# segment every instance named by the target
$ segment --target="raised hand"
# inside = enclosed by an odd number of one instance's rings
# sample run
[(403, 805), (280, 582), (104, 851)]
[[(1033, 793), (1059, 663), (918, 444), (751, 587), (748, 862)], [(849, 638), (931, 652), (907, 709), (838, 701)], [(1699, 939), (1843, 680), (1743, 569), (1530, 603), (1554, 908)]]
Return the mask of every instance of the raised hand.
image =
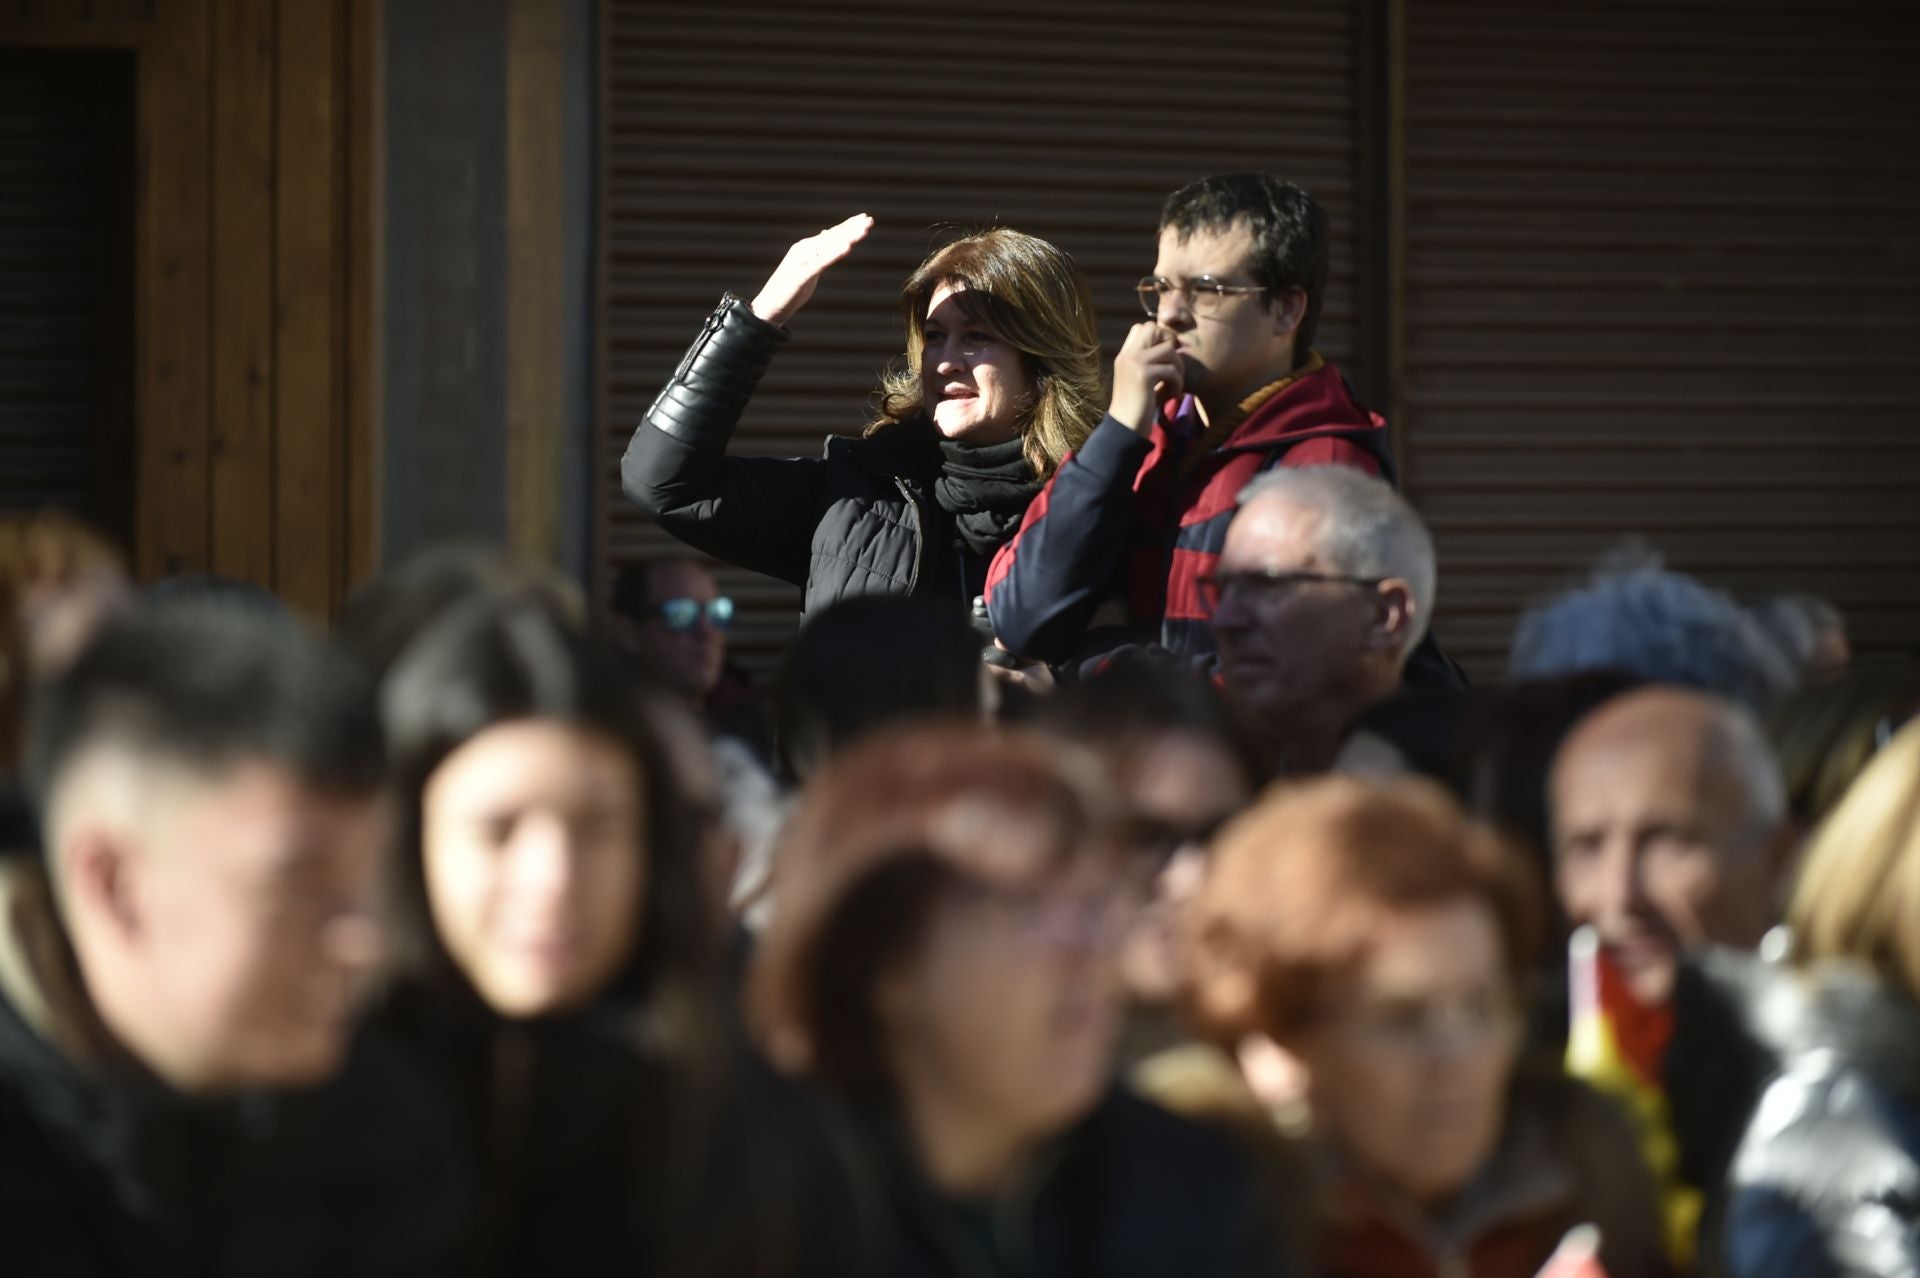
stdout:
[(1115, 360), (1110, 415), (1137, 434), (1145, 434), (1150, 430), (1158, 405), (1182, 390), (1184, 375), (1175, 334), (1153, 321), (1145, 321), (1132, 328)]
[(813, 295), (821, 273), (845, 257), (873, 226), (873, 219), (865, 214), (857, 214), (834, 226), (793, 244), (750, 305), (756, 316), (771, 323), (785, 325)]

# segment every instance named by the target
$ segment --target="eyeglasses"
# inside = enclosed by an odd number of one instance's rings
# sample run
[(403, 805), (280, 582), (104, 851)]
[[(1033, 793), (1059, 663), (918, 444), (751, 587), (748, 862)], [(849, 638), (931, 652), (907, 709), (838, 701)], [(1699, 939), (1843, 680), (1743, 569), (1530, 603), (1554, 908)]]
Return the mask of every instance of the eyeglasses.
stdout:
[(1519, 1030), (1522, 1018), (1517, 1002), (1509, 993), (1484, 990), (1444, 1000), (1394, 1000), (1348, 1008), (1338, 1019), (1338, 1025), (1362, 1044), (1407, 1058), (1421, 1058), (1447, 1051), (1472, 1051), (1503, 1043)]
[(1257, 294), (1269, 291), (1266, 286), (1226, 284), (1204, 274), (1182, 285), (1163, 278), (1151, 276), (1143, 278), (1135, 287), (1143, 308), (1149, 316), (1157, 316), (1163, 296), (1184, 294), (1189, 298), (1193, 313), (1200, 317), (1212, 317), (1220, 312), (1228, 296)]
[(1203, 605), (1210, 614), (1217, 609), (1222, 599), (1230, 593), (1244, 593), (1250, 596), (1275, 595), (1305, 584), (1321, 583), (1350, 585), (1368, 589), (1375, 589), (1386, 579), (1302, 571), (1242, 570), (1202, 575), (1198, 582)]
[(666, 629), (675, 632), (683, 632), (693, 629), (704, 615), (706, 621), (713, 629), (724, 632), (729, 629), (734, 616), (735, 604), (731, 598), (723, 596), (704, 601), (688, 597), (680, 597), (664, 600), (655, 605), (654, 611)]

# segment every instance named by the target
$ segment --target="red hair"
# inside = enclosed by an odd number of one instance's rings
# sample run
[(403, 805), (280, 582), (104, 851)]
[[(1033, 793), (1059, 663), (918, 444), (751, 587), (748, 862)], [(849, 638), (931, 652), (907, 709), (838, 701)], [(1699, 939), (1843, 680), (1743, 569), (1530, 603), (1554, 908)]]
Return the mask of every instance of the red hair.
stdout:
[(1498, 922), (1506, 957), (1516, 978), (1523, 974), (1539, 944), (1543, 915), (1542, 888), (1521, 855), (1491, 829), (1470, 819), (1443, 789), (1424, 781), (1371, 782), (1349, 777), (1332, 777), (1276, 788), (1224, 831), (1212, 854), (1206, 882), (1187, 912), (1190, 1011), (1208, 1037), (1229, 1048), (1256, 1031), (1283, 1042), (1311, 1028), (1325, 1010), (1329, 986), (1355, 967), (1394, 915), (1466, 899), (1485, 904)]

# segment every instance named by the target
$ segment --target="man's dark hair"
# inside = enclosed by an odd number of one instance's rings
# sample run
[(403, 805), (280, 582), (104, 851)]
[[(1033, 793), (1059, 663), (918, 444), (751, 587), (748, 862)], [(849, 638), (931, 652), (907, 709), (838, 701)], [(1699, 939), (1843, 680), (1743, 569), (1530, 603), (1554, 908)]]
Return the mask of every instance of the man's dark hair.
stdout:
[(1329, 270), (1329, 222), (1325, 210), (1301, 187), (1263, 172), (1211, 174), (1173, 192), (1162, 208), (1159, 231), (1174, 230), (1184, 239), (1198, 232), (1226, 233), (1236, 220), (1245, 219), (1253, 236), (1250, 268), (1255, 282), (1267, 289), (1269, 302), (1298, 287), (1306, 293), (1306, 307), (1295, 336), (1294, 356), (1296, 365), (1305, 361), (1315, 339)]
[(216, 596), (149, 598), (129, 613), (106, 624), (68, 668), (37, 691), (28, 713), (27, 777), (42, 808), (67, 766), (85, 749), (107, 742), (211, 776), (246, 762), (276, 763), (321, 790), (355, 794), (372, 792), (385, 781), (383, 739), (371, 685), (358, 667), (291, 616)]

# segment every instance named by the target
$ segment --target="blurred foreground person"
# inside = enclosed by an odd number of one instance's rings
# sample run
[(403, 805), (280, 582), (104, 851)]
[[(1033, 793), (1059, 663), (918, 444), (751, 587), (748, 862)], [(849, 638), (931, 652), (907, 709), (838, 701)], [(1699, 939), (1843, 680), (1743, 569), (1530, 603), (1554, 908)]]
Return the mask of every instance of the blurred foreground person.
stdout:
[(1256, 1097), (1272, 1105), (1275, 1078), (1304, 1088), (1308, 1149), (1321, 1170), (1314, 1215), (1321, 1271), (1333, 1278), (1417, 1278), (1421, 1275), (1532, 1278), (1570, 1229), (1585, 1222), (1600, 1226), (1606, 1271), (1617, 1278), (1661, 1272), (1653, 1191), (1625, 1117), (1608, 1101), (1561, 1075), (1518, 1068), (1523, 1019), (1518, 995), (1539, 931), (1540, 893), (1520, 856), (1424, 780), (1373, 783), (1341, 776), (1276, 790), (1223, 834), (1188, 918), (1193, 1008), (1212, 1039), (1239, 1062)]
[(1215, 570), (1201, 581), (1201, 593), (1210, 613), (1227, 700), (1272, 774), (1304, 775), (1331, 768), (1357, 718), (1400, 688), (1408, 660), (1427, 632), (1435, 601), (1437, 578), (1432, 539), (1416, 514), (1386, 483), (1343, 465), (1274, 470), (1246, 485)]
[(1751, 716), (1727, 700), (1682, 688), (1649, 688), (1614, 698), (1579, 723), (1565, 741), (1553, 766), (1551, 789), (1555, 874), (1559, 900), (1572, 925), (1592, 924), (1609, 959), (1643, 1005), (1668, 1002), (1683, 953), (1708, 944), (1752, 951), (1778, 919), (1778, 900), (1796, 848), (1780, 771), (1763, 732)]
[(875, 1274), (920, 1275), (1268, 1275), (1290, 1272), (1275, 1249), (1245, 1163), (1228, 1140), (1113, 1089), (1108, 1071), (1123, 1004), (1114, 950), (1124, 930), (1127, 891), (1109, 838), (1110, 804), (1079, 756), (1034, 736), (956, 724), (880, 734), (839, 756), (810, 786), (779, 849), (780, 899), (752, 971), (755, 1018), (777, 1064), (814, 1080), (843, 1104), (850, 1127), (881, 1168), (868, 1193), (885, 1204)]
[[(1717, 1211), (1716, 1186), (1757, 1087), (1755, 1058), (1718, 1032), (1730, 1028), (1740, 994), (1699, 963), (1709, 946), (1751, 956), (1779, 918), (1779, 900), (1798, 845), (1778, 767), (1762, 731), (1749, 712), (1716, 696), (1684, 688), (1654, 687), (1616, 697), (1582, 720), (1569, 735), (1553, 765), (1551, 788), (1556, 894), (1570, 924), (1594, 931), (1571, 969), (1578, 990), (1567, 1063), (1573, 1072), (1635, 1103), (1648, 1157), (1660, 1181), (1670, 1255), (1685, 1263)], [(1602, 1020), (1620, 1052), (1608, 1053), (1597, 1035)]]
[(577, 626), (584, 621), (587, 605), (577, 585), (547, 564), (516, 558), (489, 546), (454, 542), (428, 546), (350, 593), (335, 620), (334, 637), (377, 679), (381, 679), (415, 639), (452, 609), (468, 599), (520, 600), (541, 607)]
[(1722, 1261), (1728, 1278), (1909, 1278), (1920, 1271), (1920, 725), (1909, 725), (1870, 765), (1811, 842), (1788, 915), (1803, 998), (1776, 1012), (1787, 1067), (1764, 1095), (1733, 1165)]
[(481, 598), (453, 608), (399, 657), (382, 692), (399, 798), (399, 851), (394, 863), (395, 979), (380, 1018), (424, 1059), (459, 1111), (471, 1197), (466, 1269), (472, 1273), (637, 1272), (660, 1260), (676, 1179), (690, 1180), (706, 1135), (705, 1083), (719, 1068), (707, 909), (700, 891), (696, 828), (645, 708), (612, 653), (593, 648), (545, 607)]
[(1133, 921), (1121, 951), (1121, 969), (1133, 1006), (1119, 1052), (1124, 1066), (1187, 1038), (1175, 1005), (1184, 980), (1179, 914), (1205, 875), (1206, 849), (1216, 833), (1254, 798), (1255, 770), (1211, 684), (1192, 671), (1169, 661), (1115, 660), (1108, 668), (1072, 684), (1042, 703), (1031, 726), (1077, 743), (1104, 764), (1124, 808), (1126, 867), (1142, 883), (1145, 903)]
[(661, 714), (653, 693), (631, 683), (619, 659), (537, 602), (479, 598), (453, 609), (402, 656), (383, 691), (400, 805), (400, 854), (394, 872), (395, 972), (380, 1019), (423, 1060), (459, 1111), (469, 1224), (461, 1272), (480, 1274), (680, 1274), (766, 1278), (847, 1273), (855, 1212), (837, 1188), (848, 1183), (806, 1101), (743, 1048), (717, 977), (713, 901), (703, 892), (702, 820), (669, 749), (698, 749), (698, 732)]
[(440, 1272), (453, 1236), (451, 1140), (435, 1096), (389, 1049), (352, 1033), (353, 994), (381, 946), (374, 910), (385, 824), (381, 735), (370, 691), (356, 670), (285, 618), (217, 601), (152, 602), (107, 625), (37, 698), (30, 731), (30, 769), (46, 820), (47, 867), (11, 865), (0, 879), (0, 1269), (7, 1274), (412, 1274)]

